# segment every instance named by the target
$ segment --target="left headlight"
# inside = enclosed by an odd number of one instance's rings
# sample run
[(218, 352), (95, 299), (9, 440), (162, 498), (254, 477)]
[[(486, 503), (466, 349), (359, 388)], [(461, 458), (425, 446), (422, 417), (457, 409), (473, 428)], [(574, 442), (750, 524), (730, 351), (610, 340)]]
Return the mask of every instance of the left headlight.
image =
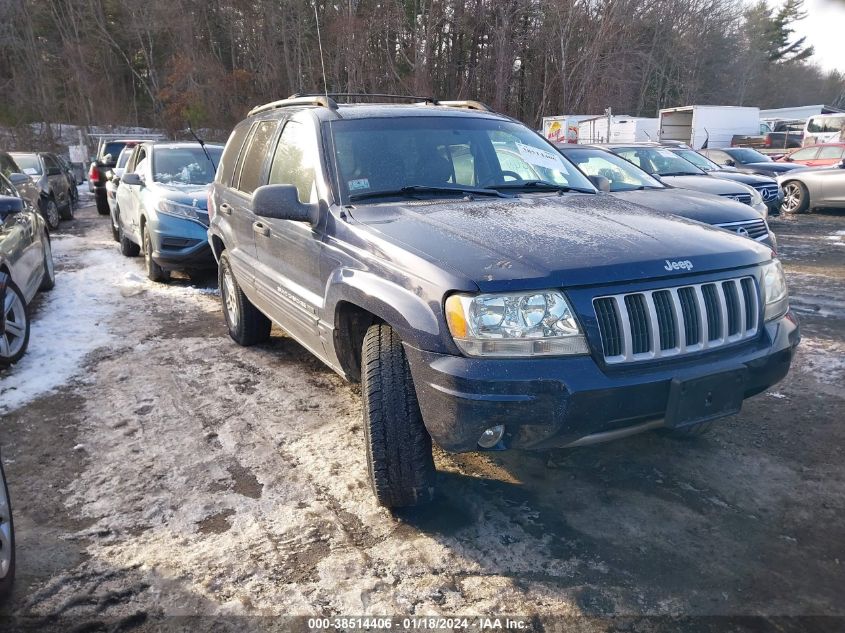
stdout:
[(763, 291), (765, 307), (764, 316), (765, 321), (770, 321), (778, 318), (784, 315), (787, 311), (789, 307), (789, 299), (787, 286), (781, 263), (778, 259), (774, 259), (763, 266)]
[(751, 206), (756, 206), (760, 204), (764, 204), (762, 196), (758, 190), (752, 188)]
[(157, 206), (158, 211), (165, 214), (177, 217), (198, 220), (199, 218), (196, 207), (180, 204), (172, 201), (164, 200), (160, 200)]
[(485, 357), (522, 357), (585, 354), (589, 352), (586, 340), (564, 295), (559, 290), (542, 290), (522, 293), (501, 293), (476, 295), (454, 294), (448, 297), (445, 303), (446, 318), (452, 336), (460, 350), (468, 356)]

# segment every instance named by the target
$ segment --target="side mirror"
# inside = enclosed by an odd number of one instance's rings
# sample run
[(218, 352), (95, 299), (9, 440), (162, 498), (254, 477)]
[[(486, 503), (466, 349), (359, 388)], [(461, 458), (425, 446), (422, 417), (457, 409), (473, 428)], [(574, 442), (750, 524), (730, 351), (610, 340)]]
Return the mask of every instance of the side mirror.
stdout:
[(30, 177), (25, 174), (19, 173), (11, 173), (8, 179), (13, 185), (17, 187), (31, 182)]
[(140, 186), (144, 186), (145, 182), (141, 175), (134, 172), (128, 172), (130, 173), (125, 173), (121, 180), (121, 182), (127, 185)]
[(587, 177), (593, 185), (601, 192), (610, 192), (610, 182), (608, 178), (604, 176), (598, 175), (592, 175)]
[(845, 158), (844, 158), (838, 163), (838, 167), (841, 169), (845, 169)]
[(737, 165), (736, 164), (735, 160), (729, 158), (725, 160), (723, 164), (726, 166), (730, 167), (734, 167)]
[(24, 209), (24, 201), (20, 198), (9, 196), (0, 196), (0, 220), (4, 220), (9, 216), (14, 214), (21, 213)]
[(274, 184), (262, 186), (256, 189), (253, 195), (252, 208), (255, 215), (274, 219), (280, 219), (317, 224), (319, 206), (315, 204), (306, 204), (299, 201), (297, 188), (292, 185)]

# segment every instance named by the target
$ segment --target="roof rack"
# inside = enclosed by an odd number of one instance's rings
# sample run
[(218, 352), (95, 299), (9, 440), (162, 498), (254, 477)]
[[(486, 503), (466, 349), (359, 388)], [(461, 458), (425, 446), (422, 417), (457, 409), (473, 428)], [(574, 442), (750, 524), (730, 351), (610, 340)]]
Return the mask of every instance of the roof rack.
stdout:
[(338, 105), (332, 98), (328, 97), (324, 94), (318, 95), (309, 95), (295, 94), (288, 98), (272, 102), (256, 107), (249, 111), (248, 116), (252, 116), (259, 113), (284, 107), (303, 106), (320, 106), (332, 109), (337, 109)]
[[(433, 97), (429, 96), (403, 95), (384, 93), (328, 93), (328, 97), (332, 99), (342, 98), (345, 99), (355, 98), (374, 99), (385, 99), (419, 101), (436, 104), (437, 100)], [(297, 93), (292, 97), (325, 97), (326, 93)]]
[(480, 101), (472, 100), (461, 100), (445, 101), (437, 100), (434, 104), (443, 106), (461, 108), (491, 112), (494, 110)]

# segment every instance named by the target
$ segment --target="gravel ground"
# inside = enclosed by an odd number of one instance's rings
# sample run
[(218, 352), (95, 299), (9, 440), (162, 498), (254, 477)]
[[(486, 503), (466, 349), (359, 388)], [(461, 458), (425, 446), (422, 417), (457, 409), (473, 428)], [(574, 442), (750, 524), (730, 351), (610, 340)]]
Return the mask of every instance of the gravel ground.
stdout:
[[(568, 630), (608, 630), (614, 621), (575, 616), (845, 616), (845, 476), (843, 412), (845, 353), (845, 213), (829, 212), (773, 221), (805, 337), (790, 376), (770, 391), (747, 401), (741, 414), (718, 424), (707, 437), (683, 442), (654, 433), (596, 447), (541, 453), (437, 455), (440, 495), (426, 510), (393, 515), (374, 505), (366, 480), (359, 394), (279, 330), (266, 345), (243, 350), (227, 337), (213, 280), (178, 278), (165, 287), (144, 280), (141, 260), (121, 258), (104, 219), (88, 206), (56, 236), (57, 294), (41, 296), (34, 305), (33, 361), (0, 374), (0, 435), (15, 515), (18, 543), (18, 580), (12, 597), (0, 610), (4, 631), (26, 624), (34, 630), (152, 630), (177, 616), (220, 616), (202, 625), (208, 631), (227, 622), (244, 631), (244, 616), (515, 614), (523, 617), (572, 616)], [(72, 354), (54, 354), (53, 346), (68, 335), (77, 342)], [(692, 620), (674, 630), (695, 630), (720, 620)], [(778, 630), (805, 630), (806, 622), (778, 621)], [(834, 631), (845, 619), (812, 621)], [(66, 324), (46, 325), (56, 310)]]

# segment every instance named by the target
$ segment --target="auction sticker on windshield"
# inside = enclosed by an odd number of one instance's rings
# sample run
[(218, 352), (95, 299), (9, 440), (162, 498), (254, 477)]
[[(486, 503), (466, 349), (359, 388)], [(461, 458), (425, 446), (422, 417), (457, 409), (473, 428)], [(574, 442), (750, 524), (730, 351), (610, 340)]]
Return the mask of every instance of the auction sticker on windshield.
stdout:
[(354, 179), (348, 181), (348, 187), (349, 191), (355, 191), (365, 189), (369, 189), (370, 187), (368, 179), (365, 178), (361, 179)]
[(560, 171), (565, 174), (568, 172), (564, 163), (560, 156), (552, 152), (548, 152), (532, 146), (516, 142), (515, 145), (521, 157), (530, 164), (548, 169)]

